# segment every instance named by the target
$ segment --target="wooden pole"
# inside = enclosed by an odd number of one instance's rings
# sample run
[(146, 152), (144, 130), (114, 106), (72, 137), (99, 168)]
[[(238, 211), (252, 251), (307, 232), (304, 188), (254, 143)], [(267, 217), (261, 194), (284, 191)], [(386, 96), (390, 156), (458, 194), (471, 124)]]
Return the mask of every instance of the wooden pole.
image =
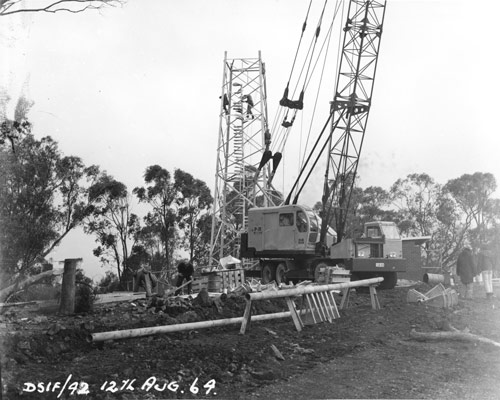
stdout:
[[(190, 330), (216, 327), (225, 325), (243, 323), (244, 317), (233, 318), (198, 322), (152, 327), (116, 331), (93, 333), (87, 337), (87, 341), (92, 342), (96, 342), (119, 339), (147, 336), (162, 333), (169, 333)], [(291, 313), (288, 311), (278, 313), (258, 315), (252, 316), (252, 321), (260, 321), (290, 317)]]
[(326, 291), (339, 290), (347, 288), (350, 288), (373, 285), (381, 282), (385, 279), (382, 277), (378, 277), (369, 279), (325, 285), (318, 285), (300, 286), (293, 288), (276, 291), (268, 291), (247, 293), (245, 296), (247, 300), (262, 300), (276, 298), (291, 297), (311, 293), (317, 293)]
[(500, 348), (500, 343), (484, 337), (466, 332), (458, 331), (454, 331), (450, 332), (446, 331), (440, 332), (418, 332), (412, 329), (410, 333), (410, 338), (420, 341), (425, 341), (432, 340), (430, 341), (449, 340), (466, 341), (487, 343), (495, 347)]
[(75, 307), (75, 298), (76, 286), (75, 282), (76, 272), (77, 266), (82, 259), (64, 259), (64, 270), (62, 282), (61, 294), (61, 298), (60, 303), (59, 312), (64, 315), (70, 315), (74, 313)]

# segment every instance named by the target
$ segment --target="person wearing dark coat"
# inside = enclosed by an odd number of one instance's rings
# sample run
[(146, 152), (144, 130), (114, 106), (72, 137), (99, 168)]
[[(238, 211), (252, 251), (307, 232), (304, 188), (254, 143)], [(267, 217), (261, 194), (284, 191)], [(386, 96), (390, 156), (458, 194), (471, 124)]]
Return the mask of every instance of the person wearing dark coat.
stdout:
[(464, 286), (464, 291), (463, 296), (467, 299), (472, 299), (473, 291), (473, 286), (474, 276), (476, 275), (476, 271), (472, 253), (471, 249), (469, 247), (465, 247), (460, 254), (457, 260), (457, 264), (456, 271), (461, 281)]
[(487, 300), (494, 297), (493, 292), (493, 284), (492, 282), (494, 265), (493, 264), (493, 258), (491, 252), (487, 246), (482, 246), (479, 252), (478, 257), (477, 272), (481, 273), (483, 282), (485, 287)]
[[(194, 267), (191, 261), (183, 260), (178, 265), (178, 276), (176, 286), (178, 288), (183, 284), (184, 280), (188, 282), (192, 280), (192, 276), (194, 272)], [(192, 283), (190, 282), (187, 286), (188, 294), (192, 294)], [(177, 289), (175, 295), (180, 294), (182, 289)]]

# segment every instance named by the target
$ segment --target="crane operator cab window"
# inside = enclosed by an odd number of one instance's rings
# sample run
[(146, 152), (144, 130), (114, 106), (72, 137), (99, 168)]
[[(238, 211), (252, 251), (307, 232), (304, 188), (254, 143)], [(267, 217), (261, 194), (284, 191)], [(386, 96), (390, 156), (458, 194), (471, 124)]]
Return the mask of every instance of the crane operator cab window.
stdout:
[[(310, 231), (308, 241), (311, 244), (315, 244), (318, 238), (318, 234), (319, 228), (318, 220), (315, 213), (311, 210), (307, 210), (307, 214), (309, 218), (309, 225), (310, 223), (309, 229)], [(297, 212), (302, 214), (304, 216), (304, 220), (306, 220), (306, 215), (301, 211)]]
[(279, 214), (279, 226), (282, 227), (293, 226), (294, 222), (294, 217), (293, 213), (281, 213), (283, 214)]
[(297, 211), (296, 216), (297, 214), (297, 227), (299, 232), (307, 232), (308, 226), (307, 218), (306, 214), (302, 211)]

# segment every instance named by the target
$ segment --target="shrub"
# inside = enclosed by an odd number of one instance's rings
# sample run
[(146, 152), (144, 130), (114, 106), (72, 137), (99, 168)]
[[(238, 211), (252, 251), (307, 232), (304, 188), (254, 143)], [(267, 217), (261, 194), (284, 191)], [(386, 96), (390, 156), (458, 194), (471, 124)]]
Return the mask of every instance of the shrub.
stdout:
[(75, 301), (75, 312), (78, 313), (88, 312), (92, 310), (96, 296), (96, 292), (94, 288), (90, 285), (86, 283), (81, 282), (77, 282), (76, 286)]
[(120, 290), (120, 282), (117, 275), (110, 271), (106, 271), (105, 277), (102, 278), (99, 282), (97, 286), (98, 286), (98, 292), (101, 293), (110, 293), (115, 291)]
[(76, 274), (75, 306), (75, 312), (77, 313), (88, 312), (92, 310), (96, 296), (96, 290), (94, 287), (92, 279), (86, 276), (85, 275), (82, 269), (77, 269)]

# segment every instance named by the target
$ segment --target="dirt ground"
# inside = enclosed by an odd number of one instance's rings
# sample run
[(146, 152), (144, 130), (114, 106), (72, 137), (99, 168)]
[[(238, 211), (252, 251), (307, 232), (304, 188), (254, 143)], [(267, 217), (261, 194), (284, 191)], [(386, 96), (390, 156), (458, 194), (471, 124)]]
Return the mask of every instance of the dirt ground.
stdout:
[[(432, 399), (500, 399), (500, 348), (491, 344), (467, 341), (417, 341), (410, 336), (411, 329), (421, 332), (438, 332), (453, 327), (500, 342), (500, 298), (486, 300), (483, 287), (477, 286), (474, 300), (460, 300), (458, 305), (446, 309), (406, 301), (409, 286), (378, 292), (381, 310), (372, 310), (369, 293), (352, 293), (349, 308), (340, 311), (341, 316), (333, 322), (305, 326), (301, 332), (297, 332), (291, 318), (251, 323), (245, 335), (239, 335), (239, 324), (222, 327), (95, 343), (87, 340), (89, 333), (243, 316), (245, 304), (244, 297), (229, 296), (217, 305), (195, 305), (185, 302), (176, 306), (147, 308), (146, 300), (108, 304), (96, 308), (92, 313), (70, 317), (33, 314), (18, 309), (3, 311), (0, 320), (2, 344), (1, 375), (4, 399), (161, 399), (176, 398), (199, 399), (322, 399), (343, 398)], [(255, 308), (257, 313), (287, 311), (284, 301), (263, 301)], [(414, 289), (424, 293), (432, 287), (420, 282)], [(275, 345), (284, 359), (277, 358), (270, 345)]]

